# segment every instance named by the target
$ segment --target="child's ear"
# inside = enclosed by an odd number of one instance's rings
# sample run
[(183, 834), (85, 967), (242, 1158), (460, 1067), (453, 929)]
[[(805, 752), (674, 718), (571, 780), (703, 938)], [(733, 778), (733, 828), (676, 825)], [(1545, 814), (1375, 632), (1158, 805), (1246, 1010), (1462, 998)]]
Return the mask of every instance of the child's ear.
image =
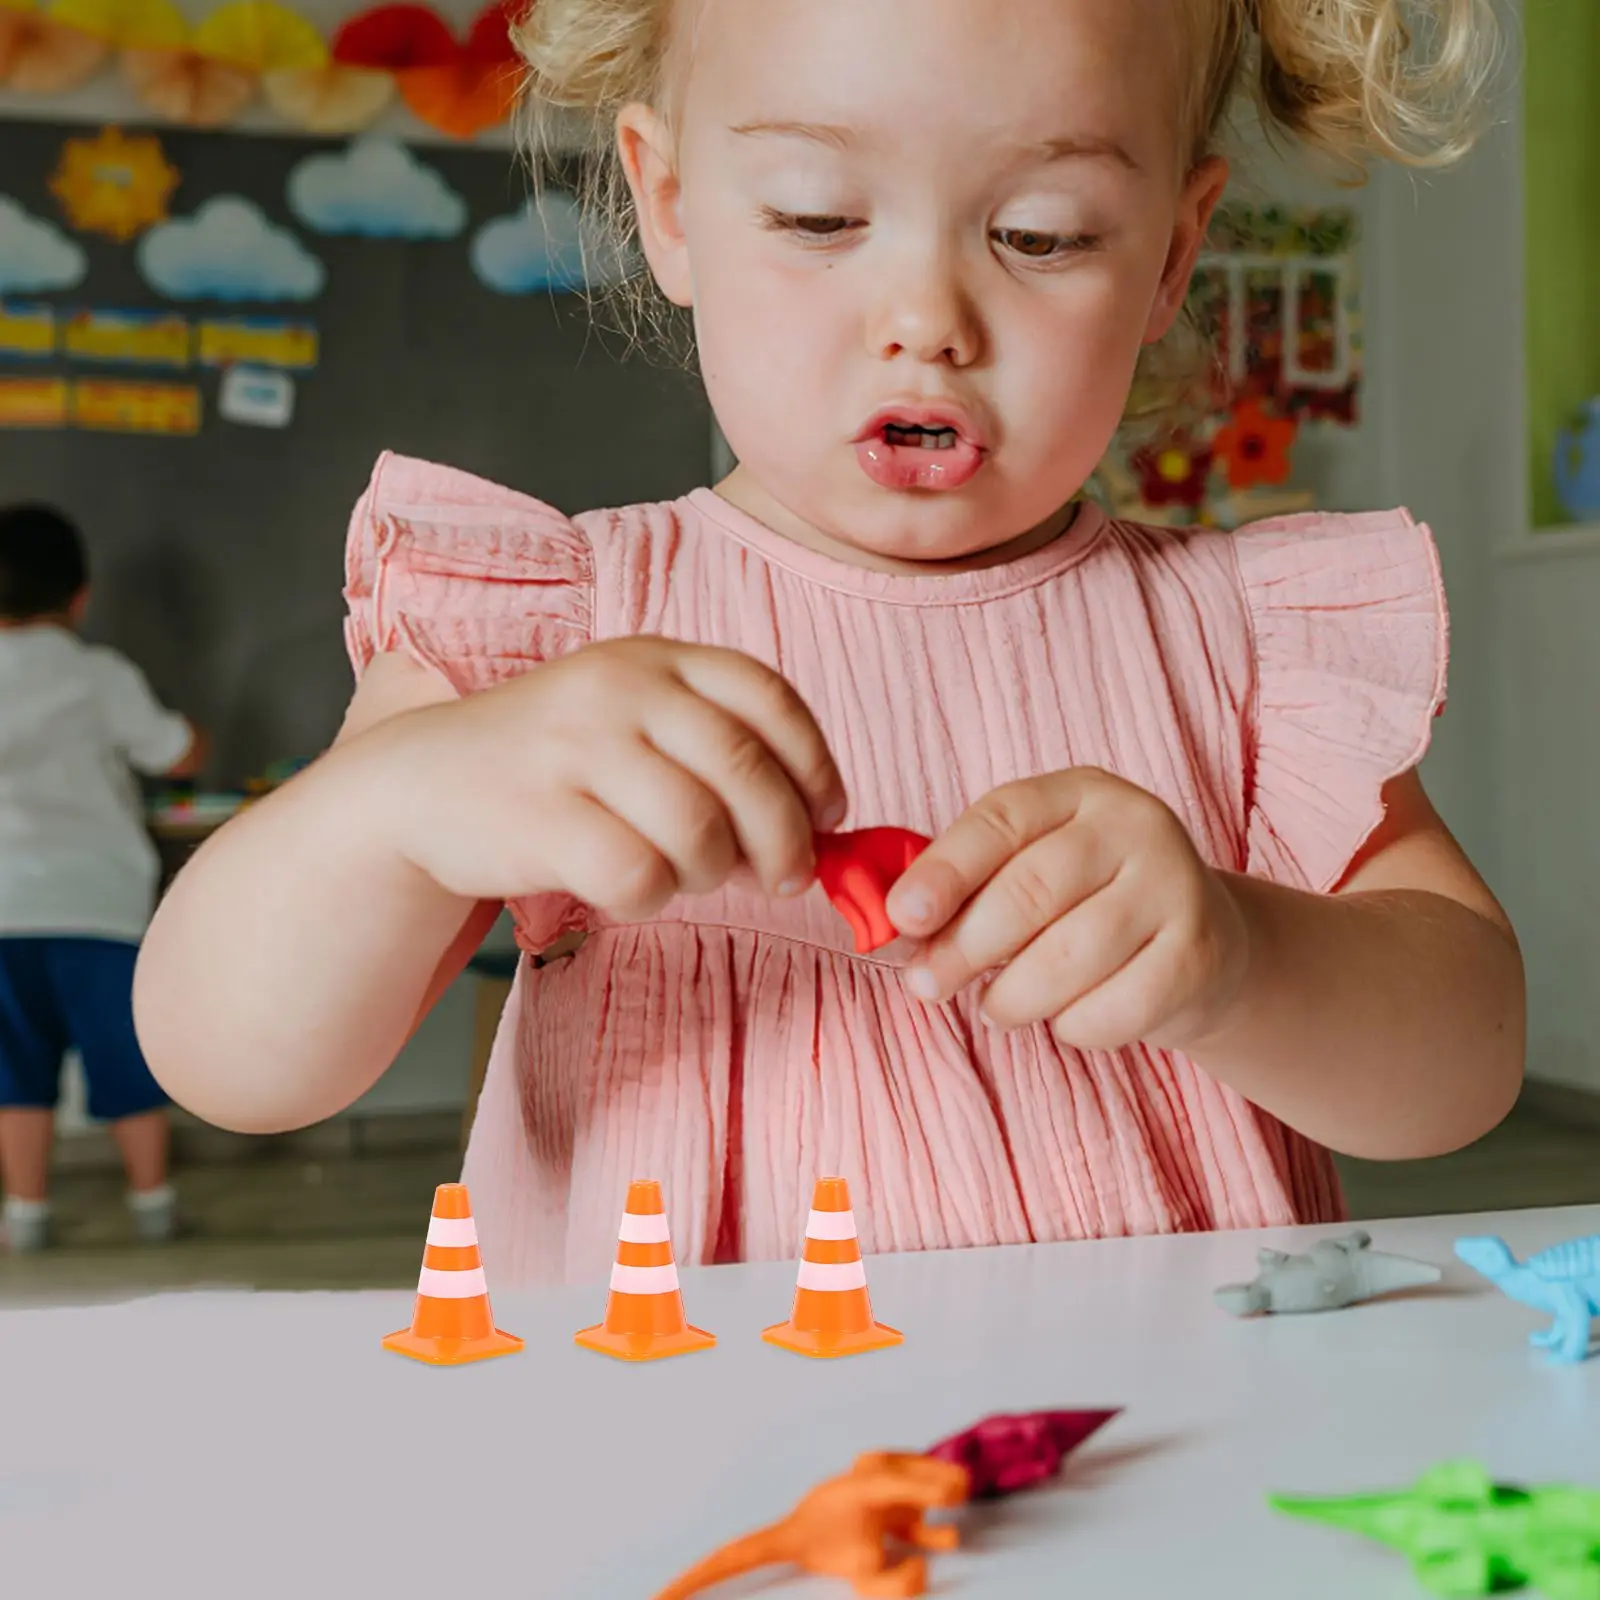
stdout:
[(68, 609), (68, 616), (75, 627), (82, 624), (86, 615), (90, 598), (90, 590), (86, 587), (79, 591), (70, 603)]
[(680, 188), (669, 130), (659, 115), (649, 107), (633, 103), (618, 113), (616, 133), (617, 147), (636, 210), (640, 245), (658, 285), (670, 301), (683, 308), (693, 304), (692, 282), (680, 212)]
[(1204, 247), (1212, 218), (1230, 179), (1228, 163), (1220, 157), (1209, 157), (1192, 171), (1179, 198), (1178, 213), (1167, 260), (1144, 340), (1151, 345), (1166, 337), (1183, 308), (1197, 261)]

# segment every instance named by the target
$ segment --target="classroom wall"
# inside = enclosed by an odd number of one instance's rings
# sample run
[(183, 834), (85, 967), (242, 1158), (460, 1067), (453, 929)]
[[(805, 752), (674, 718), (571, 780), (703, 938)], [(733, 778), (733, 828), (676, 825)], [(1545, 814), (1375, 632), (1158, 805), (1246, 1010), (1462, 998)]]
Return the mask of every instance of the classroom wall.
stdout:
[(1526, 70), (1537, 91), (1526, 96), (1525, 145), (1527, 268), (1527, 359), (1531, 504), (1535, 528), (1568, 521), (1556, 493), (1550, 465), (1559, 434), (1579, 406), (1600, 392), (1600, 127), (1600, 5), (1593, 0), (1525, 0)]

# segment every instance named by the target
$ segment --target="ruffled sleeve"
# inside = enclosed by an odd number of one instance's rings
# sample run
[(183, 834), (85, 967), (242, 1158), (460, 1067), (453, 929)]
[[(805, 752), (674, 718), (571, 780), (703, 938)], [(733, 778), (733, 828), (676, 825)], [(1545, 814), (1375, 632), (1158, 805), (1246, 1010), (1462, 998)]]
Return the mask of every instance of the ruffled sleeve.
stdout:
[(1445, 700), (1448, 647), (1448, 618), (1437, 551), (1430, 531), (1402, 511), (1356, 515), (1316, 515), (1279, 519), (1246, 527), (1233, 537), (1255, 648), (1253, 759), (1247, 772), (1249, 870), (1272, 881), (1320, 892), (1334, 890), (1384, 815), (1382, 789), (1420, 763)]
[(346, 643), (358, 677), (379, 652), (403, 652), (442, 674), (461, 695), (490, 687), (586, 644), (592, 635), (594, 564), (588, 540), (567, 518), (546, 504), (453, 470), (385, 453), (352, 516), (346, 550)]
[[(593, 635), (594, 561), (588, 540), (565, 516), (545, 504), (451, 469), (385, 453), (352, 515), (346, 549), (346, 645), (358, 679), (378, 653), (400, 652), (441, 674), (460, 696), (492, 687), (587, 644)], [(586, 927), (586, 909), (568, 896), (554, 895), (517, 901), (511, 907), (521, 947), (536, 954), (564, 934)]]

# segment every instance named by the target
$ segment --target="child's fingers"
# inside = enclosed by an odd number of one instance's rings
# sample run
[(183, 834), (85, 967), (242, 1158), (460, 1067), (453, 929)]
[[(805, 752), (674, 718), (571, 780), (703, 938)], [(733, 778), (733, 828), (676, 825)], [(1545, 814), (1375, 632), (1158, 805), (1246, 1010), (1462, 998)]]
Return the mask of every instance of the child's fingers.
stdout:
[(616, 817), (630, 826), (672, 866), (679, 893), (707, 893), (722, 885), (741, 859), (741, 848), (732, 819), (716, 793), (684, 767), (641, 738), (621, 740), (587, 786), (590, 795)]
[(887, 911), (892, 924), (904, 934), (927, 939), (942, 930), (967, 902), (1009, 862), (1046, 833), (1072, 820), (1081, 786), (1075, 774), (1070, 772), (1014, 783), (994, 791), (963, 814), (902, 876), (888, 896)]
[(1177, 937), (1165, 929), (1140, 947), (1124, 964), (1056, 1013), (1051, 1020), (1051, 1032), (1064, 1044), (1080, 1050), (1115, 1050), (1148, 1039), (1159, 1029), (1165, 1008), (1161, 999), (1171, 990), (1173, 973), (1180, 963)]
[(1096, 830), (1068, 826), (1056, 828), (1009, 859), (952, 920), (919, 953), (907, 977), (913, 993), (929, 1001), (944, 1001), (984, 973), (1018, 957), (1050, 927), (1115, 880), (1121, 860)]
[(1121, 883), (1100, 890), (1047, 928), (1000, 971), (985, 993), (982, 1006), (985, 1017), (1001, 1028), (1023, 1027), (1067, 1012), (1117, 975), (1151, 942), (1160, 924), (1143, 912), (1139, 898), (1126, 892)]
[(807, 828), (831, 830), (844, 818), (847, 800), (844, 784), (826, 740), (806, 702), (785, 678), (753, 659), (735, 651), (707, 649), (684, 654), (677, 663), (681, 679), (693, 692), (723, 709), (755, 733), (784, 769), (808, 808)]
[(651, 710), (644, 731), (654, 747), (712, 791), (725, 808), (740, 853), (768, 893), (798, 893), (811, 883), (815, 870), (812, 817), (787, 768), (752, 728), (721, 706), (687, 689), (669, 696)]
[(679, 891), (678, 879), (671, 863), (636, 829), (590, 795), (564, 792), (549, 796), (533, 825), (560, 843), (557, 867), (562, 885), (578, 899), (619, 920), (632, 923), (653, 916)]

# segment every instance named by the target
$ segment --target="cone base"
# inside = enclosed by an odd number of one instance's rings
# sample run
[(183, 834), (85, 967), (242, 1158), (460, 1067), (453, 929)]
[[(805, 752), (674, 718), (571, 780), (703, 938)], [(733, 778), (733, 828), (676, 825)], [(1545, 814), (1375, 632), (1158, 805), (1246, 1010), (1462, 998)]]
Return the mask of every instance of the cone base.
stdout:
[(716, 1346), (716, 1337), (702, 1330), (688, 1326), (679, 1332), (664, 1334), (632, 1334), (613, 1332), (602, 1325), (579, 1331), (574, 1337), (579, 1346), (623, 1361), (644, 1362), (706, 1350)]
[(773, 1326), (763, 1331), (762, 1337), (766, 1342), (808, 1357), (823, 1359), (847, 1356), (898, 1346), (904, 1342), (904, 1336), (897, 1330), (875, 1323), (864, 1331), (829, 1336), (798, 1329), (791, 1322)]
[(525, 1342), (522, 1338), (494, 1330), (492, 1334), (473, 1339), (424, 1337), (407, 1328), (387, 1336), (382, 1342), (384, 1348), (428, 1364), (439, 1366), (459, 1365), (523, 1351)]

